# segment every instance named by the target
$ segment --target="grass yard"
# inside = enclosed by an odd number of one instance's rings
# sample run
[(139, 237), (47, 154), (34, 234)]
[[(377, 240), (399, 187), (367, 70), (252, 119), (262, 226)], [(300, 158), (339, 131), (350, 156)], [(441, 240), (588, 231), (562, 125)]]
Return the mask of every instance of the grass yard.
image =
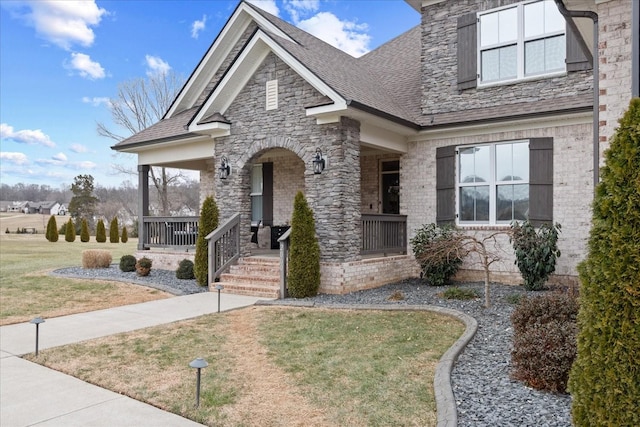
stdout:
[[(114, 262), (118, 262), (122, 255), (135, 253), (138, 239), (131, 239), (125, 244), (97, 243), (93, 237), (90, 242), (83, 243), (77, 238), (75, 242), (66, 242), (63, 235), (58, 242), (53, 243), (46, 240), (44, 234), (12, 234), (0, 233), (0, 325), (16, 323), (27, 321), (37, 316), (53, 317), (169, 297), (167, 293), (144, 287), (116, 282), (71, 279), (49, 276), (48, 272), (54, 269), (65, 267), (78, 266), (82, 265), (82, 251), (89, 249), (105, 249), (110, 251)], [(37, 217), (41, 215), (24, 215)]]
[[(456, 320), (430, 312), (356, 311), (263, 307), (250, 307), (72, 345), (41, 351), (37, 362), (208, 425), (243, 426), (301, 425), (308, 426), (368, 426), (409, 425), (432, 426), (436, 424), (436, 409), (432, 386), (436, 364), (441, 356), (463, 332), (464, 326)], [(187, 365), (196, 357), (202, 357), (210, 363), (202, 372), (201, 408), (195, 409), (195, 371)]]

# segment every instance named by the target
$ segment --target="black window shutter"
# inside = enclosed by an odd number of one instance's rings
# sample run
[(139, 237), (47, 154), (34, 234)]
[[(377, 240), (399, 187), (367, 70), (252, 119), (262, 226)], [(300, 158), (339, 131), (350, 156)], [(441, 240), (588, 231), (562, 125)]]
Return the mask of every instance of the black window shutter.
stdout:
[(436, 223), (440, 225), (447, 223), (454, 223), (456, 218), (455, 205), (455, 161), (456, 157), (455, 146), (440, 147), (436, 149), (436, 194), (437, 198), (436, 215)]
[(553, 138), (532, 138), (529, 142), (530, 163), (529, 192), (529, 219), (534, 225), (538, 226), (545, 223), (552, 224), (553, 220)]
[(458, 90), (462, 90), (477, 87), (477, 18), (476, 13), (469, 13), (459, 17), (457, 23), (457, 49), (458, 83)]
[(593, 69), (592, 60), (592, 56), (589, 52), (585, 53), (586, 46), (581, 37), (575, 33), (571, 25), (567, 23), (566, 28), (566, 63), (567, 71), (579, 71)]
[(262, 195), (263, 203), (263, 225), (268, 226), (273, 226), (273, 162), (262, 163), (263, 183), (263, 191)]

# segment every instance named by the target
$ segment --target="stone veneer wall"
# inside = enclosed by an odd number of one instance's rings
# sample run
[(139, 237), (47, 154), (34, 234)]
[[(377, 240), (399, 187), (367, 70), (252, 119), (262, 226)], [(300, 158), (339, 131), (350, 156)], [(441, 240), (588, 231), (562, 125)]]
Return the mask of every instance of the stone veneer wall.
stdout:
[[(408, 233), (410, 238), (415, 235), (415, 230), (422, 225), (435, 222), (436, 216), (436, 148), (441, 146), (496, 142), (537, 137), (554, 137), (554, 221), (562, 225), (559, 245), (562, 255), (558, 260), (556, 271), (556, 280), (568, 281), (575, 280), (577, 264), (586, 257), (586, 242), (590, 225), (591, 214), (590, 205), (593, 198), (591, 128), (590, 117), (586, 117), (583, 124), (562, 126), (562, 121), (550, 123), (550, 127), (544, 127), (513, 131), (497, 131), (476, 135), (468, 135), (448, 138), (442, 137), (409, 143), (409, 153), (404, 156), (401, 171), (401, 181), (404, 185), (401, 200), (401, 212), (408, 214)], [(513, 249), (505, 237), (500, 239), (499, 249), (504, 259), (491, 268), (496, 272), (496, 277), (508, 283), (519, 283), (519, 273), (514, 263)], [(466, 227), (472, 233), (488, 233), (500, 229), (499, 227)], [(479, 269), (472, 255), (465, 267), (473, 271)]]
[(599, 125), (600, 155), (601, 165), (605, 162), (602, 153), (609, 147), (609, 140), (613, 135), (618, 125), (618, 121), (627, 109), (631, 98), (632, 70), (632, 27), (631, 23), (632, 9), (632, 2), (637, 0), (612, 0), (598, 4), (597, 11), (599, 18), (599, 110)]
[(468, 13), (484, 11), (511, 4), (518, 3), (523, 0), (462, 0), (440, 2), (422, 8), (422, 111), (424, 115), (469, 110), (502, 105), (551, 99), (559, 97), (573, 97), (580, 94), (592, 95), (592, 84), (591, 71), (575, 72), (552, 78), (543, 78), (522, 82), (469, 89), (460, 92), (457, 88), (457, 18)]
[[(304, 193), (314, 213), (321, 252), (321, 261), (350, 261), (359, 259), (361, 246), (360, 223), (360, 183), (357, 178), (360, 174), (359, 122), (344, 117), (337, 123), (317, 125), (315, 118), (306, 116), (305, 106), (322, 104), (324, 97), (273, 54), (269, 54), (224, 114), (231, 123), (231, 135), (216, 139), (215, 156), (227, 155), (232, 165), (233, 173), (226, 181), (216, 180), (216, 192), (222, 221), (239, 212), (241, 216), (241, 255), (248, 255), (250, 236), (250, 173), (251, 163), (273, 148), (284, 148), (295, 154), (304, 164)], [(265, 106), (265, 83), (273, 79), (278, 79), (278, 109), (266, 111)], [(328, 159), (328, 168), (320, 175), (314, 175), (310, 163), (318, 146)]]

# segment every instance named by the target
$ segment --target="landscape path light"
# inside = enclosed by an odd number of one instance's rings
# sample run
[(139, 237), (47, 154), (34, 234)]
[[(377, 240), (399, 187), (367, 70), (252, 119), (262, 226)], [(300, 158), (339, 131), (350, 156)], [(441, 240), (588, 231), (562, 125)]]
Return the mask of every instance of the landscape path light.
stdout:
[(218, 283), (215, 287), (218, 293), (218, 313), (220, 313), (220, 296), (221, 290), (225, 289), (224, 288), (224, 286), (219, 284)]
[(196, 403), (195, 407), (198, 408), (199, 406), (200, 395), (201, 377), (201, 369), (206, 368), (209, 364), (202, 358), (196, 358), (188, 365), (191, 367), (197, 369), (196, 393)]
[(43, 323), (46, 321), (41, 317), (37, 317), (33, 319), (29, 322), (36, 325), (36, 329), (35, 350), (35, 354), (36, 358), (38, 356), (39, 348), (39, 324)]

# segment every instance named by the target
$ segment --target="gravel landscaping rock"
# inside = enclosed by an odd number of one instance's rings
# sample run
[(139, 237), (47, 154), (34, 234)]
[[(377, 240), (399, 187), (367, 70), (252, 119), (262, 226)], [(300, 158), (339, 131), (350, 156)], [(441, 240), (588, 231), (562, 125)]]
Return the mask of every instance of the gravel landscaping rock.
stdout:
[[(479, 330), (455, 363), (451, 378), (457, 405), (459, 426), (570, 426), (571, 396), (537, 391), (511, 379), (509, 375), (512, 332), (510, 317), (518, 298), (542, 294), (539, 292), (527, 292), (521, 287), (496, 284), (491, 285), (492, 308), (484, 308), (484, 284), (478, 283), (456, 284), (460, 288), (474, 289), (480, 297), (472, 300), (447, 300), (440, 295), (447, 287), (431, 287), (416, 278), (377, 288), (344, 295), (322, 295), (297, 301), (315, 305), (350, 304), (436, 305), (457, 310), (476, 318)], [(174, 271), (152, 269), (148, 277), (137, 276), (135, 272), (122, 273), (116, 264), (107, 269), (68, 268), (57, 270), (51, 274), (70, 277), (116, 280), (148, 286), (180, 295), (208, 291), (193, 280), (178, 280)]]

